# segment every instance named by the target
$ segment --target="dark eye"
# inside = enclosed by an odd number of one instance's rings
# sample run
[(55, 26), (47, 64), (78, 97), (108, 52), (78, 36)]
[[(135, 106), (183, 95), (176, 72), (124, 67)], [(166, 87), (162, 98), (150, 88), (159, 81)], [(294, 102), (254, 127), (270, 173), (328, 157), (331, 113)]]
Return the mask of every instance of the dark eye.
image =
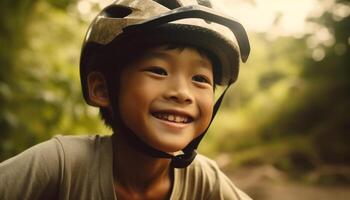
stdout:
[(150, 73), (162, 76), (166, 76), (167, 74), (166, 70), (160, 67), (150, 67), (144, 70), (145, 71), (150, 72)]
[(211, 85), (211, 82), (208, 77), (207, 77), (203, 75), (196, 75), (194, 76), (193, 76), (192, 80), (196, 82), (202, 83), (206, 83)]

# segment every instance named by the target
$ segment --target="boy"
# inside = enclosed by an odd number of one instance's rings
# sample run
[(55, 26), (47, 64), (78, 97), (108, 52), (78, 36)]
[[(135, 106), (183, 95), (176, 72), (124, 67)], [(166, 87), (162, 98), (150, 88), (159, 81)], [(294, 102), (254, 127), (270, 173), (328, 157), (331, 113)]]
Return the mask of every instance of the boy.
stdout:
[[(82, 85), (84, 97), (88, 104), (100, 107), (102, 117), (107, 125), (115, 132), (112, 136), (58, 136), (46, 142), (35, 146), (19, 155), (0, 164), (0, 199), (7, 199), (179, 199), (187, 200), (214, 199), (251, 199), (230, 182), (228, 178), (220, 171), (215, 163), (202, 155), (196, 155), (196, 149), (210, 124), (221, 102), (224, 92), (215, 104), (214, 99), (215, 84), (228, 86), (236, 80), (238, 72), (239, 53), (231, 38), (227, 38), (213, 26), (213, 22), (226, 26), (235, 34), (240, 48), (241, 59), (245, 62), (249, 53), (249, 42), (243, 27), (232, 19), (216, 14), (213, 10), (200, 6), (186, 6), (199, 4), (209, 6), (209, 1), (180, 1), (122, 0), (114, 3), (103, 10), (91, 24), (86, 36), (82, 51), (80, 67)], [(183, 22), (179, 19), (200, 18), (199, 22)]]

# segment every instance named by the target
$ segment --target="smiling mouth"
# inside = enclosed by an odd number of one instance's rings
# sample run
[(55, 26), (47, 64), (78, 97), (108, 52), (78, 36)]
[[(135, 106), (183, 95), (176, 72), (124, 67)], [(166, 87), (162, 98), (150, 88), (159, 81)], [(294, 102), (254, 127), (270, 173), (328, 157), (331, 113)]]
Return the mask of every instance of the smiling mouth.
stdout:
[(192, 117), (188, 116), (181, 115), (168, 113), (154, 112), (156, 113), (152, 113), (153, 116), (161, 120), (163, 120), (175, 123), (189, 123), (193, 121)]

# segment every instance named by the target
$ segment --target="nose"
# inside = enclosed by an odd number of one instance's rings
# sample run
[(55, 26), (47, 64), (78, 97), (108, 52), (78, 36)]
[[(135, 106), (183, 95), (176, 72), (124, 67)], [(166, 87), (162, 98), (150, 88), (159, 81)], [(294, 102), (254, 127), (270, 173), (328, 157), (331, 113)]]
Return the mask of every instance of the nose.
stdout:
[(194, 99), (193, 95), (191, 91), (190, 85), (184, 80), (177, 79), (177, 80), (170, 83), (169, 83), (167, 89), (166, 87), (165, 98), (169, 101), (171, 101), (180, 104), (190, 104), (192, 103)]

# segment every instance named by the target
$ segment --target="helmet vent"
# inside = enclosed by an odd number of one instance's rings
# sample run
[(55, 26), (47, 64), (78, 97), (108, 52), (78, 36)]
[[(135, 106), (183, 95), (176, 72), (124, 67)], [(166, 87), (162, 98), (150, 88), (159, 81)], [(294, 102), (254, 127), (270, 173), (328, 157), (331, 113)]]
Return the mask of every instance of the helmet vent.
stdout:
[(170, 9), (174, 9), (182, 6), (180, 2), (177, 0), (153, 0), (156, 2)]
[(112, 18), (123, 18), (131, 14), (132, 13), (132, 9), (128, 7), (119, 5), (111, 5), (113, 6), (109, 6), (104, 9), (103, 14), (105, 17)]
[(197, 0), (198, 4), (204, 6), (209, 7), (207, 8), (212, 8), (212, 4), (211, 4), (210, 0)]

